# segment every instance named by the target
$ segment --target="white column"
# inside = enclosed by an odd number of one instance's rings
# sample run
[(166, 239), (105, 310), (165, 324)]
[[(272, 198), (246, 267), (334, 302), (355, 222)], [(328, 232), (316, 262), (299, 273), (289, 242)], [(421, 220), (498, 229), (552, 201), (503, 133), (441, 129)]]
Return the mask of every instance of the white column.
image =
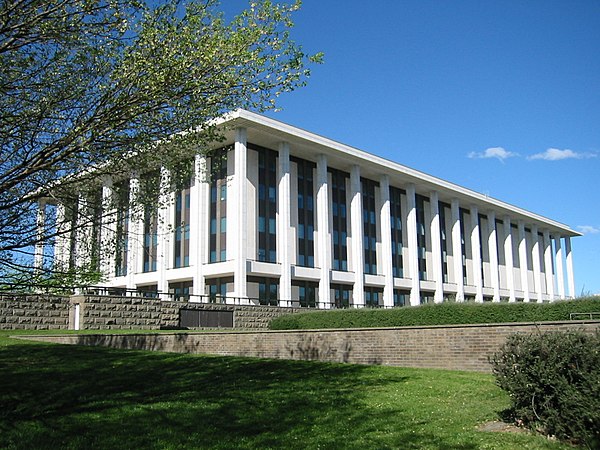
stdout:
[(34, 250), (34, 271), (39, 274), (42, 270), (44, 261), (45, 233), (46, 211), (46, 199), (40, 199), (37, 204), (36, 225), (36, 242)]
[[(65, 205), (61, 202), (56, 205), (56, 234), (54, 249), (54, 268), (60, 271), (68, 269), (70, 254), (70, 239), (71, 233), (70, 228), (70, 224), (66, 222), (66, 217)], [(109, 274), (110, 275), (114, 274), (114, 270)]]
[(85, 268), (85, 270), (89, 270), (91, 261), (91, 220), (90, 222), (91, 211), (88, 200), (83, 193), (79, 193), (78, 196), (75, 237), (76, 235), (75, 250), (75, 265), (79, 268)]
[(156, 251), (157, 269), (157, 280), (158, 290), (164, 292), (169, 292), (166, 270), (173, 266), (171, 257), (172, 253), (171, 245), (172, 241), (172, 237), (169, 231), (173, 221), (173, 207), (174, 193), (169, 192), (170, 174), (166, 168), (161, 168), (160, 175), (160, 184), (158, 202), (156, 234), (157, 232), (157, 247)]
[(130, 289), (135, 289), (135, 275), (139, 270), (141, 263), (140, 259), (143, 252), (143, 241), (144, 237), (143, 228), (143, 208), (139, 205), (138, 198), (140, 186), (140, 181), (138, 173), (133, 173), (129, 182), (130, 186), (129, 199), (130, 211), (128, 233), (127, 264), (126, 287)]
[(416, 192), (414, 184), (408, 184), (406, 187), (406, 193), (408, 214), (407, 219), (407, 226), (409, 269), (411, 280), (411, 287), (410, 300), (411, 306), (416, 306), (420, 305), (420, 282), (419, 277), (418, 254), (417, 225), (416, 196)]
[(456, 297), (456, 302), (464, 302), (464, 279), (462, 259), (461, 233), (460, 214), (460, 209), (459, 202), (456, 198), (451, 201), (452, 227), (452, 241), (453, 253), (454, 275), (457, 290)]
[(535, 224), (531, 226), (531, 233), (533, 241), (532, 252), (532, 259), (534, 275), (534, 290), (536, 299), (538, 303), (543, 302), (542, 285), (541, 263), (540, 260), (541, 256), (540, 252), (539, 243), (538, 228)]
[(233, 198), (228, 196), (228, 202), (231, 201), (235, 202), (235, 207), (233, 208), (234, 216), (227, 220), (227, 232), (234, 232), (234, 246), (231, 258), (234, 259), (234, 296), (243, 299), (247, 298), (247, 222), (248, 218), (247, 207), (247, 129), (239, 127), (235, 131), (235, 139), (234, 156), (235, 162)]
[(550, 301), (555, 301), (555, 289), (554, 280), (553, 263), (552, 242), (548, 230), (544, 230), (543, 234), (544, 242), (544, 256), (545, 266), (546, 288), (547, 293)]
[(513, 253), (512, 232), (511, 221), (508, 215), (504, 217), (503, 222), (505, 238), (504, 245), (505, 262), (507, 282), (509, 290), (509, 302), (516, 302), (514, 275), (514, 264)]
[(561, 236), (557, 235), (554, 239), (555, 240), (556, 254), (555, 258), (556, 260), (556, 272), (558, 292), (560, 300), (566, 298), (564, 278), (564, 270), (563, 261), (564, 257), (561, 245)]
[(443, 283), (442, 260), (442, 254), (440, 225), (439, 202), (439, 198), (437, 190), (430, 193), (430, 200), (431, 216), (430, 231), (432, 251), (433, 276), (435, 284), (434, 302), (439, 303), (443, 302)]
[(320, 268), (319, 299), (320, 306), (326, 309), (330, 308), (331, 304), (330, 291), (330, 275), (332, 260), (332, 248), (329, 221), (329, 207), (328, 184), (327, 160), (325, 155), (321, 154), (317, 158), (317, 240), (315, 249), (317, 254)]
[(480, 234), (479, 215), (477, 206), (472, 205), (470, 209), (471, 225), (471, 238), (470, 236), (471, 246), (472, 262), (474, 283), (476, 290), (475, 302), (483, 302), (483, 289), (482, 266), (482, 254)]
[(528, 271), (528, 264), (527, 245), (525, 229), (523, 220), (519, 220), (518, 223), (519, 245), (518, 247), (519, 255), (519, 260), (521, 283), (521, 287), (524, 295), (523, 302), (529, 302), (530, 300), (529, 290)]
[(382, 250), (383, 255), (382, 259), (382, 272), (385, 278), (385, 283), (383, 295), (383, 301), (384, 307), (388, 308), (393, 307), (394, 282), (393, 277), (392, 248), (391, 221), (391, 208), (390, 201), (389, 178), (386, 174), (380, 177), (380, 197), (381, 203), (380, 220), (381, 228)]
[(364, 262), (363, 239), (363, 220), (362, 193), (360, 175), (360, 167), (354, 164), (351, 169), (350, 180), (351, 202), (350, 208), (351, 220), (352, 251), (353, 267), (355, 278), (353, 290), (353, 303), (354, 307), (363, 308), (365, 303), (364, 298)]
[(290, 226), (291, 218), (290, 197), (291, 193), (290, 154), (289, 145), (286, 141), (279, 144), (278, 171), (278, 211), (277, 250), (278, 260), (281, 265), (280, 291), (280, 306), (292, 306), (291, 270), (291, 251)]
[[(195, 295), (205, 295), (205, 279), (203, 269), (204, 264), (208, 262), (209, 222), (209, 208), (210, 204), (209, 191), (209, 185), (207, 181), (207, 159), (205, 155), (197, 155), (195, 158), (195, 178), (190, 190), (190, 200), (191, 208), (190, 215), (192, 222), (190, 225), (190, 263), (194, 268), (193, 282)], [(196, 297), (195, 300), (200, 300), (200, 297)]]
[(574, 298), (576, 297), (574, 276), (573, 259), (570, 236), (566, 236), (565, 239), (566, 266), (567, 272), (567, 277), (569, 297)]
[(114, 208), (115, 203), (114, 198), (113, 181), (111, 177), (107, 176), (103, 178), (102, 193), (102, 208), (101, 221), (102, 225), (100, 231), (101, 235), (100, 244), (100, 270), (106, 279), (112, 278), (115, 273), (115, 264), (114, 251), (116, 247), (116, 216)]
[(493, 302), (499, 302), (500, 300), (499, 267), (498, 258), (498, 250), (495, 211), (488, 211), (487, 215), (488, 223), (488, 250), (490, 261), (490, 271), (491, 283), (493, 290)]

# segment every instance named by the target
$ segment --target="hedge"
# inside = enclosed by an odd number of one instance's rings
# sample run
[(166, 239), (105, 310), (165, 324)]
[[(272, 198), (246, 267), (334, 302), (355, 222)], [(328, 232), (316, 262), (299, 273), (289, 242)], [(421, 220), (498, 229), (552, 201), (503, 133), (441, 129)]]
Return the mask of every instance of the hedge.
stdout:
[(600, 296), (547, 303), (457, 303), (449, 302), (438, 304), (428, 304), (415, 307), (405, 307), (389, 309), (376, 309), (372, 308), (316, 311), (286, 315), (273, 319), (270, 324), (270, 328), (275, 330), (296, 329), (357, 328), (414, 326), (462, 324), (563, 321), (570, 319), (570, 313), (600, 313)]

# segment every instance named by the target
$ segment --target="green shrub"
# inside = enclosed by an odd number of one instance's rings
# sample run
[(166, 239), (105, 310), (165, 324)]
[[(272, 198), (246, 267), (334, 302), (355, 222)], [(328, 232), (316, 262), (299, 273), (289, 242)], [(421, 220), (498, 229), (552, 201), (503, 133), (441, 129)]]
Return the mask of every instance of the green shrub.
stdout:
[(454, 303), (428, 304), (415, 307), (407, 307), (388, 309), (354, 309), (319, 311), (281, 316), (271, 322), (271, 329), (360, 328), (460, 324), (561, 321), (569, 320), (569, 313), (581, 313), (600, 312), (600, 297), (591, 297), (574, 300), (560, 301), (549, 303)]
[(509, 394), (512, 404), (510, 409), (506, 412), (509, 418), (532, 429), (565, 440), (573, 440), (590, 448), (600, 448), (600, 332), (591, 335), (580, 332), (555, 332), (530, 335), (512, 335), (499, 352), (490, 358), (497, 384)]

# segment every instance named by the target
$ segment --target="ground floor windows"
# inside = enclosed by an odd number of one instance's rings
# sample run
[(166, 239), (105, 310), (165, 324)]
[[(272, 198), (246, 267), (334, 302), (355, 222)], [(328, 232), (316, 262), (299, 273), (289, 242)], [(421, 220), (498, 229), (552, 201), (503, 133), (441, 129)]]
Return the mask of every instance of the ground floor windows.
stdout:
[(352, 296), (352, 288), (350, 285), (336, 284), (331, 284), (332, 298), (332, 305), (336, 308), (348, 308), (350, 305), (350, 299)]
[(365, 301), (365, 307), (377, 307), (383, 304), (383, 289), (375, 287), (365, 287), (364, 291)]
[(260, 305), (271, 306), (278, 306), (278, 300), (279, 280), (275, 278), (261, 277), (248, 277), (248, 297), (252, 300), (257, 300)]
[(206, 280), (206, 290), (208, 294), (208, 301), (211, 303), (226, 303), (227, 294), (229, 290), (227, 285), (232, 286), (234, 281), (234, 277), (224, 277), (222, 278), (214, 278)]
[(292, 286), (292, 298), (297, 300), (297, 305), (294, 300), (292, 306), (306, 307), (315, 308), (317, 305), (317, 301), (318, 283), (309, 281), (293, 281)]
[(141, 294), (143, 297), (150, 298), (159, 298), (158, 284), (151, 284), (153, 285), (149, 285), (137, 286), (136, 288), (137, 292)]
[(410, 291), (406, 290), (403, 290), (395, 289), (393, 295), (393, 306), (395, 307), (399, 307), (410, 306)]
[(169, 293), (173, 301), (189, 301), (193, 288), (193, 281), (169, 282)]

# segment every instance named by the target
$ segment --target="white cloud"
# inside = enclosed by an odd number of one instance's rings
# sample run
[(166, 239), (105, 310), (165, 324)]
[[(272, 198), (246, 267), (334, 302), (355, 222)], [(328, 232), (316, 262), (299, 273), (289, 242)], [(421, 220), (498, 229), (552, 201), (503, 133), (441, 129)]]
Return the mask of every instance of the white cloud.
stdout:
[(510, 157), (518, 156), (518, 154), (513, 152), (508, 151), (501, 147), (493, 147), (487, 149), (483, 152), (470, 152), (467, 156), (470, 158), (495, 158), (502, 161)]
[(544, 152), (535, 154), (528, 157), (529, 160), (538, 160), (556, 161), (566, 159), (579, 159), (592, 158), (598, 156), (593, 153), (586, 153), (576, 152), (569, 149), (562, 150), (554, 148), (549, 148)]
[(577, 226), (577, 227), (581, 233), (586, 234), (595, 234), (600, 233), (600, 227), (598, 227), (587, 225), (583, 225), (581, 226)]

